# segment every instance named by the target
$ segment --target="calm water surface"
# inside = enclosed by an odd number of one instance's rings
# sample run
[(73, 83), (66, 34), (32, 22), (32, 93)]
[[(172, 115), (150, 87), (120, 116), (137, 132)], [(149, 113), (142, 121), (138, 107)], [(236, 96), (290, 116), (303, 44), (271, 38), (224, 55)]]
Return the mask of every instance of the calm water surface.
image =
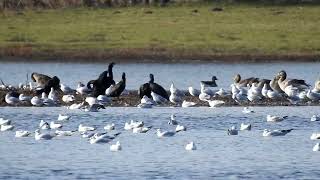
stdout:
[[(289, 78), (297, 78), (306, 79), (309, 83), (313, 85), (315, 80), (319, 78), (320, 63), (288, 63), (248, 64), (243, 63), (239, 64), (116, 64), (114, 68), (115, 81), (120, 81), (122, 72), (126, 72), (127, 76), (127, 89), (138, 89), (139, 86), (149, 80), (149, 73), (153, 73), (155, 76), (155, 81), (167, 88), (169, 88), (172, 81), (173, 81), (179, 89), (186, 89), (190, 86), (199, 87), (199, 81), (204, 80), (210, 80), (213, 75), (217, 76), (219, 80), (217, 82), (218, 86), (224, 88), (230, 88), (230, 85), (235, 74), (239, 73), (245, 78), (251, 76), (262, 78), (267, 78), (271, 79), (278, 72), (283, 69), (287, 71)], [(86, 82), (93, 79), (96, 79), (101, 72), (107, 69), (107, 64), (85, 64), (51, 63), (0, 63), (0, 77), (5, 83), (18, 85), (21, 82), (25, 82), (27, 73), (31, 75), (32, 72), (37, 72), (59, 77), (62, 83), (75, 87), (79, 81)]]
[[(309, 139), (312, 132), (320, 131), (320, 122), (310, 122), (311, 115), (319, 113), (319, 107), (256, 107), (252, 109), (257, 112), (252, 114), (242, 114), (242, 107), (226, 107), (214, 109), (205, 107), (193, 108), (155, 108), (151, 109), (125, 108), (108, 108), (97, 113), (88, 113), (81, 111), (74, 111), (68, 110), (63, 107), (37, 108), (22, 108), (2, 107), (0, 111), (1, 116), (12, 119), (16, 129), (35, 130), (41, 119), (49, 121), (55, 120), (59, 113), (69, 114), (73, 116), (71, 120), (64, 124), (63, 130), (74, 130), (80, 123), (96, 126), (99, 132), (103, 132), (103, 126), (109, 123), (115, 123), (117, 132), (123, 132), (117, 139), (121, 142), (123, 150), (119, 152), (109, 152), (109, 144), (90, 144), (77, 134), (70, 137), (58, 137), (49, 141), (35, 141), (33, 136), (19, 139), (14, 138), (14, 132), (0, 132), (0, 179), (73, 179), (77, 178), (90, 179), (238, 179), (277, 179), (281, 178), (294, 179), (319, 179), (320, 175), (319, 169), (320, 163), (319, 159), (320, 153), (311, 151), (316, 142)], [(174, 130), (167, 122), (171, 113), (176, 113), (178, 121), (189, 129), (185, 132), (179, 133), (173, 137), (160, 139), (156, 137), (154, 128), (146, 134), (134, 134), (123, 130), (124, 122), (131, 120), (143, 120), (147, 126), (152, 125), (156, 128), (160, 127), (169, 130)], [(266, 128), (295, 128), (292, 132), (283, 137), (264, 138), (261, 131)], [(252, 131), (240, 132), (239, 136), (228, 136), (225, 130), (233, 125), (239, 126), (241, 122), (250, 122), (253, 126)], [(288, 119), (279, 123), (266, 123), (266, 114), (289, 115)], [(192, 152), (185, 151), (184, 146), (190, 141), (194, 141), (198, 149)]]

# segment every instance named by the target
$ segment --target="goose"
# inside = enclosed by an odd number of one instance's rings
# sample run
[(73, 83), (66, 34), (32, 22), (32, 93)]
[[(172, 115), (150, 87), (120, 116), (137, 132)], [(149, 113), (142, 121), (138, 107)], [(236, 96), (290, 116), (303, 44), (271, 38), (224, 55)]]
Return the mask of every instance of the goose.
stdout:
[(154, 106), (152, 104), (142, 103), (141, 103), (136, 106), (139, 108), (151, 108)]
[(188, 90), (190, 95), (193, 96), (199, 96), (200, 94), (200, 90), (196, 89), (192, 88), (194, 87), (189, 87)]
[(86, 95), (90, 93), (92, 91), (81, 82), (79, 82), (77, 87), (76, 90), (77, 94)]
[(151, 94), (151, 95), (153, 99), (153, 102), (154, 100), (157, 104), (161, 104), (167, 102), (167, 99), (159, 95), (152, 91)]
[(254, 111), (249, 109), (249, 107), (244, 107), (243, 111), (241, 111), (245, 114), (254, 113)]
[(229, 95), (229, 93), (225, 90), (222, 88), (220, 88), (215, 94), (219, 95), (221, 97), (225, 97)]
[(252, 126), (250, 123), (248, 124), (241, 123), (240, 128), (241, 131), (247, 130), (250, 131)]
[(98, 104), (92, 104), (94, 105), (89, 106), (91, 105), (87, 106), (85, 106), (84, 109), (85, 112), (97, 112), (101, 109), (105, 109), (106, 108), (102, 105)]
[(86, 126), (82, 125), (84, 124), (80, 124), (78, 128), (79, 133), (80, 132), (93, 131), (96, 129), (94, 127)]
[(118, 83), (112, 87), (111, 91), (108, 96), (113, 97), (119, 97), (124, 90), (125, 90), (126, 84), (126, 75), (123, 71), (122, 76), (122, 80)]
[(49, 123), (48, 123), (43, 120), (41, 120), (39, 124), (39, 128), (42, 129), (50, 129), (50, 127)]
[(114, 86), (112, 83), (106, 90), (105, 93), (106, 96), (109, 96), (111, 93)]
[(61, 128), (64, 126), (62, 124), (56, 123), (53, 121), (50, 122), (50, 128), (52, 129), (56, 129)]
[(164, 98), (164, 99), (169, 100), (169, 97), (166, 91), (163, 87), (158, 84), (154, 82), (154, 75), (152, 74), (149, 75), (150, 79), (149, 84), (151, 91), (159, 95)]
[(52, 77), (45, 85), (44, 88), (36, 89), (36, 94), (39, 95), (44, 92), (47, 94), (49, 94), (51, 90), (51, 88), (55, 88), (53, 89), (56, 90), (61, 91), (60, 86), (60, 79), (56, 76)]
[(161, 138), (162, 137), (170, 137), (175, 135), (175, 132), (167, 131), (161, 131), (161, 129), (157, 129), (157, 137)]
[(217, 87), (217, 85), (215, 81), (219, 79), (216, 78), (216, 76), (212, 76), (212, 80), (210, 81), (201, 81), (201, 85), (202, 84), (206, 87)]
[(196, 103), (192, 102), (190, 102), (185, 100), (182, 102), (182, 106), (183, 108), (192, 107), (196, 105)]
[(224, 105), (226, 103), (224, 101), (220, 100), (207, 100), (207, 102), (208, 102), (210, 107), (220, 107)]
[(75, 99), (74, 95), (63, 95), (62, 97), (62, 101), (66, 103), (71, 103), (75, 101)]
[(34, 72), (31, 74), (31, 79), (34, 80), (32, 81), (37, 83), (37, 86), (42, 87), (43, 87), (47, 84), (46, 83), (52, 78), (46, 75)]
[(136, 127), (132, 129), (132, 132), (135, 133), (145, 133), (149, 131), (152, 127), (153, 126), (148, 126), (150, 127)]
[(169, 98), (170, 102), (174, 104), (180, 104), (182, 102), (182, 98), (176, 94), (175, 93), (171, 93), (170, 97)]
[(12, 125), (1, 125), (0, 127), (0, 131), (10, 131), (14, 129), (14, 126)]
[(141, 104), (151, 104), (152, 105), (156, 103), (151, 99), (149, 98), (145, 95), (141, 98), (141, 102), (140, 100)]
[(320, 143), (315, 143), (317, 144), (313, 147), (313, 151), (320, 151)]
[(310, 137), (311, 140), (315, 140), (320, 139), (320, 133), (312, 133), (312, 135)]
[(116, 144), (111, 145), (110, 147), (110, 151), (114, 152), (122, 150), (122, 149), (121, 145), (119, 141), (117, 141)]
[(283, 121), (283, 120), (288, 118), (288, 116), (282, 116), (284, 117), (277, 116), (267, 115), (267, 122), (279, 122)]
[(192, 151), (197, 149), (195, 143), (191, 141), (191, 142), (188, 143), (185, 147), (186, 150), (188, 151)]
[(169, 125), (178, 125), (178, 121), (175, 120), (175, 116), (176, 118), (175, 114), (171, 114), (170, 119), (168, 122)]
[(283, 136), (287, 134), (293, 130), (294, 129), (280, 130), (272, 130), (264, 129), (262, 136), (266, 137), (271, 136)]
[(111, 102), (111, 100), (108, 96), (104, 95), (100, 95), (97, 97), (97, 101), (101, 104), (106, 105)]
[(80, 109), (84, 107), (84, 102), (80, 102), (82, 103), (77, 103), (79, 104), (75, 103), (73, 104), (68, 107), (68, 109), (72, 110), (76, 109)]
[(69, 95), (67, 94), (71, 94), (75, 92), (75, 90), (66, 85), (61, 83), (60, 86), (60, 88), (63, 93)]
[(56, 130), (55, 132), (56, 136), (71, 136), (76, 132), (74, 131), (68, 131)]
[(283, 70), (278, 73), (279, 78), (278, 82), (279, 86), (281, 89), (281, 90), (285, 91), (285, 88), (289, 86), (292, 86), (298, 89), (298, 90), (302, 90), (307, 89), (310, 85), (307, 84), (304, 80), (292, 79), (287, 79), (287, 75), (285, 71)]
[(182, 131), (186, 131), (188, 129), (186, 127), (178, 124), (176, 127), (175, 131), (178, 132)]
[(22, 137), (28, 137), (31, 133), (28, 131), (19, 130), (15, 132), (15, 137), (19, 138)]
[(0, 125), (10, 125), (11, 124), (11, 120), (8, 119), (0, 118)]
[(35, 131), (35, 140), (50, 140), (56, 136), (48, 133), (40, 133), (40, 130), (38, 129), (36, 130)]
[(22, 101), (29, 102), (31, 99), (31, 97), (23, 94), (20, 94), (19, 96), (19, 100)]
[(109, 136), (107, 133), (95, 133), (92, 137), (91, 136), (89, 141), (91, 145), (92, 144), (105, 143), (107, 143), (111, 141), (117, 137), (120, 133), (114, 134), (113, 136)]
[(236, 126), (232, 126), (231, 128), (227, 130), (229, 136), (230, 135), (238, 135), (238, 130), (234, 127)]
[(37, 96), (35, 96), (30, 100), (32, 101), (30, 101), (33, 106), (37, 106), (37, 107), (45, 105), (44, 104), (44, 103), (42, 99)]
[(10, 92), (6, 94), (5, 98), (5, 102), (10, 105), (15, 105), (19, 104), (20, 100), (19, 99), (19, 94), (15, 92)]
[(255, 82), (258, 83), (259, 83), (259, 79), (257, 78), (252, 77), (247, 79), (243, 79), (242, 81), (240, 74), (236, 74), (233, 80), (234, 80), (234, 84), (238, 87), (245, 87), (249, 84), (250, 85)]
[(55, 102), (59, 101), (58, 100), (58, 95), (52, 86), (51, 89), (48, 95), (48, 98)]
[(320, 121), (320, 116), (314, 115), (311, 117), (311, 121)]
[(114, 86), (115, 82), (113, 79), (113, 70), (112, 70), (115, 63), (113, 62), (109, 64), (108, 69), (107, 71), (103, 71), (99, 76), (98, 79), (89, 81), (87, 84), (87, 88), (91, 89), (91, 84), (92, 86), (92, 96), (96, 97), (100, 95), (104, 95), (107, 88), (112, 84), (113, 84)]
[(312, 101), (319, 101), (320, 99), (320, 93), (317, 93), (313, 92), (309, 89), (307, 92), (307, 97)]
[(110, 131), (115, 129), (115, 125), (113, 122), (112, 124), (108, 124), (105, 126), (104, 127), (105, 130)]

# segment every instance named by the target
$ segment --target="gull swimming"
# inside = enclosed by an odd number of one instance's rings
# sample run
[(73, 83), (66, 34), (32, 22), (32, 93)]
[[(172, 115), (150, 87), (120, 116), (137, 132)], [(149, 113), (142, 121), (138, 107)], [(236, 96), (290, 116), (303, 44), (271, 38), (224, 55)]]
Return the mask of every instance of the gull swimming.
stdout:
[(320, 116), (314, 115), (311, 117), (311, 121), (320, 121)]
[(248, 124), (241, 123), (240, 128), (241, 131), (247, 130), (250, 131), (252, 126), (250, 123)]
[(90, 141), (89, 139), (90, 144), (103, 143), (107, 143), (111, 141), (117, 136), (122, 133), (113, 134), (115, 135), (111, 136), (110, 136), (106, 133), (95, 133), (91, 138), (90, 136)]
[(79, 133), (80, 132), (93, 131), (96, 129), (94, 127), (86, 126), (82, 125), (84, 124), (80, 124), (78, 128)]
[(105, 126), (104, 127), (105, 130), (110, 131), (115, 129), (115, 125), (113, 122), (112, 124), (108, 124)]
[(152, 127), (153, 126), (148, 126), (150, 127), (136, 127), (132, 129), (132, 132), (135, 133), (145, 133), (149, 131)]
[(175, 131), (178, 132), (182, 131), (186, 131), (187, 130), (186, 127), (178, 124), (176, 127)]
[(267, 122), (279, 122), (283, 121), (283, 120), (288, 118), (288, 116), (282, 116), (284, 117), (277, 116), (267, 115)]
[(1, 125), (0, 127), (0, 131), (10, 131), (14, 129), (14, 126), (12, 125)]
[(170, 137), (175, 135), (175, 132), (167, 131), (161, 131), (161, 129), (157, 129), (157, 135), (159, 138), (164, 137)]
[(71, 136), (76, 132), (74, 131), (68, 131), (56, 130), (55, 132), (56, 136)]
[(232, 126), (231, 128), (227, 130), (229, 136), (230, 135), (238, 135), (238, 131), (235, 126)]
[(310, 137), (311, 140), (315, 140), (320, 139), (320, 133), (312, 133), (312, 135)]
[(0, 118), (0, 125), (10, 125), (11, 124), (11, 120), (7, 119)]
[(35, 140), (50, 140), (54, 137), (56, 136), (48, 133), (40, 133), (40, 130), (38, 129), (36, 130), (35, 131)]
[(17, 132), (16, 130), (15, 137), (19, 138), (22, 137), (26, 137), (30, 135), (31, 133), (28, 131), (18, 130)]
[(122, 149), (121, 145), (119, 141), (117, 141), (116, 144), (111, 145), (110, 147), (110, 151), (113, 151), (114, 152), (122, 150)]
[(49, 123), (48, 123), (43, 120), (41, 120), (39, 124), (39, 128), (42, 129), (50, 129), (50, 127)]
[(313, 151), (320, 151), (320, 143), (315, 143), (317, 144), (313, 147)]
[(266, 137), (271, 136), (283, 136), (291, 132), (293, 129), (281, 130), (272, 130), (264, 129), (262, 136)]
[(195, 143), (191, 141), (191, 142), (186, 145), (185, 148), (187, 151), (197, 150), (195, 149), (197, 149)]
[(170, 119), (168, 122), (169, 125), (178, 125), (178, 123), (175, 119), (176, 115), (175, 117), (175, 114), (171, 114)]
[(82, 103), (77, 103), (79, 104), (75, 103), (73, 104), (68, 107), (68, 109), (72, 110), (77, 109), (82, 109), (80, 108), (84, 107), (84, 102), (80, 102)]
[(65, 121), (70, 120), (71, 116), (67, 115), (65, 115), (59, 114), (58, 117), (57, 121)]
[(243, 111), (242, 112), (246, 114), (253, 113), (254, 113), (254, 111), (249, 109), (249, 107), (244, 107)]
[(62, 128), (62, 124), (56, 123), (53, 121), (50, 122), (50, 127), (51, 129), (55, 129)]

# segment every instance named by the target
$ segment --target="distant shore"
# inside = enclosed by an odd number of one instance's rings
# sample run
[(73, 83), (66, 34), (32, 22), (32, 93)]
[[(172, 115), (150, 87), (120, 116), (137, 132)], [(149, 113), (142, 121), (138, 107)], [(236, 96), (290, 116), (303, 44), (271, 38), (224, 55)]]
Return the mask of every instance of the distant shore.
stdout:
[(90, 8), (86, 7), (74, 8), (42, 9), (5, 10), (0, 13), (0, 61), (20, 61), (41, 62), (56, 61), (69, 62), (100, 62), (113, 61), (135, 63), (154, 62), (158, 63), (213, 62), (229, 63), (248, 62), (309, 62), (320, 61), (320, 33), (319, 4), (279, 5), (267, 5), (260, 3), (245, 4), (231, 3), (211, 3), (180, 4), (171, 4), (165, 7), (151, 6), (118, 7), (106, 8)]
[(55, 52), (34, 52), (32, 51), (22, 52), (17, 48), (12, 48), (0, 49), (0, 62), (58, 62), (81, 63), (102, 63), (111, 61), (125, 63), (242, 63), (254, 63), (277, 62), (320, 62), (320, 54), (210, 54), (194, 52), (195, 53), (185, 52), (174, 52), (161, 50), (137, 49), (133, 49), (105, 51), (99, 51), (95, 52), (94, 50), (85, 52), (81, 51)]

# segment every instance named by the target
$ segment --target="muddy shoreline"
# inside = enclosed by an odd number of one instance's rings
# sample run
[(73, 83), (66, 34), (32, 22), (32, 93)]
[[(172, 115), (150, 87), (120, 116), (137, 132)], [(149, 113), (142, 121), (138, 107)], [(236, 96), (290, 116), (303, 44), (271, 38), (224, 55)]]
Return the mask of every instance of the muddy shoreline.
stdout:
[(102, 63), (111, 61), (125, 63), (234, 63), (249, 62), (253, 63), (276, 62), (320, 62), (320, 54), (306, 53), (270, 54), (234, 54), (202, 52), (185, 50), (181, 51), (177, 50), (159, 49), (123, 49), (101, 50), (76, 50), (72, 51), (68, 50), (61, 51), (57, 50), (37, 51), (32, 50), (32, 47), (22, 46), (18, 47), (10, 47), (0, 48), (0, 61), (3, 62), (58, 62), (81, 63)]
[[(298, 105), (293, 105), (286, 99), (277, 100), (277, 101), (269, 99), (264, 99), (258, 102), (254, 103), (251, 102), (242, 104), (240, 105), (233, 100), (231, 96), (221, 97), (216, 96), (211, 98), (211, 100), (222, 100), (226, 102), (223, 106), (227, 107), (236, 106), (296, 106)], [(120, 96), (119, 98), (112, 98), (112, 102), (105, 107), (137, 107), (138, 104), (140, 104), (140, 99), (137, 90), (128, 90), (128, 94)], [(194, 97), (187, 93), (186, 92), (184, 100), (191, 101), (197, 103), (196, 107), (204, 106), (209, 108), (208, 102), (200, 101), (198, 97)], [(0, 90), (0, 107), (5, 107), (10, 106), (5, 101), (5, 96), (8, 90)], [(305, 101), (299, 103), (298, 106), (319, 106), (320, 104), (316, 102), (309, 102)], [(82, 102), (85, 98), (85, 96), (77, 95), (79, 94), (74, 94), (76, 99), (74, 103), (78, 103)], [(36, 94), (32, 91), (26, 90), (19, 90), (16, 92), (21, 93), (28, 95), (33, 96)], [(181, 105), (176, 105), (170, 102), (167, 103), (158, 105), (157, 106), (163, 107), (170, 107), (172, 106), (181, 107)], [(72, 104), (72, 103), (68, 104), (61, 101), (62, 95), (63, 94), (59, 94), (60, 102), (55, 106), (68, 106)], [(23, 107), (30, 107), (32, 106), (30, 102), (23, 102), (16, 106)]]

